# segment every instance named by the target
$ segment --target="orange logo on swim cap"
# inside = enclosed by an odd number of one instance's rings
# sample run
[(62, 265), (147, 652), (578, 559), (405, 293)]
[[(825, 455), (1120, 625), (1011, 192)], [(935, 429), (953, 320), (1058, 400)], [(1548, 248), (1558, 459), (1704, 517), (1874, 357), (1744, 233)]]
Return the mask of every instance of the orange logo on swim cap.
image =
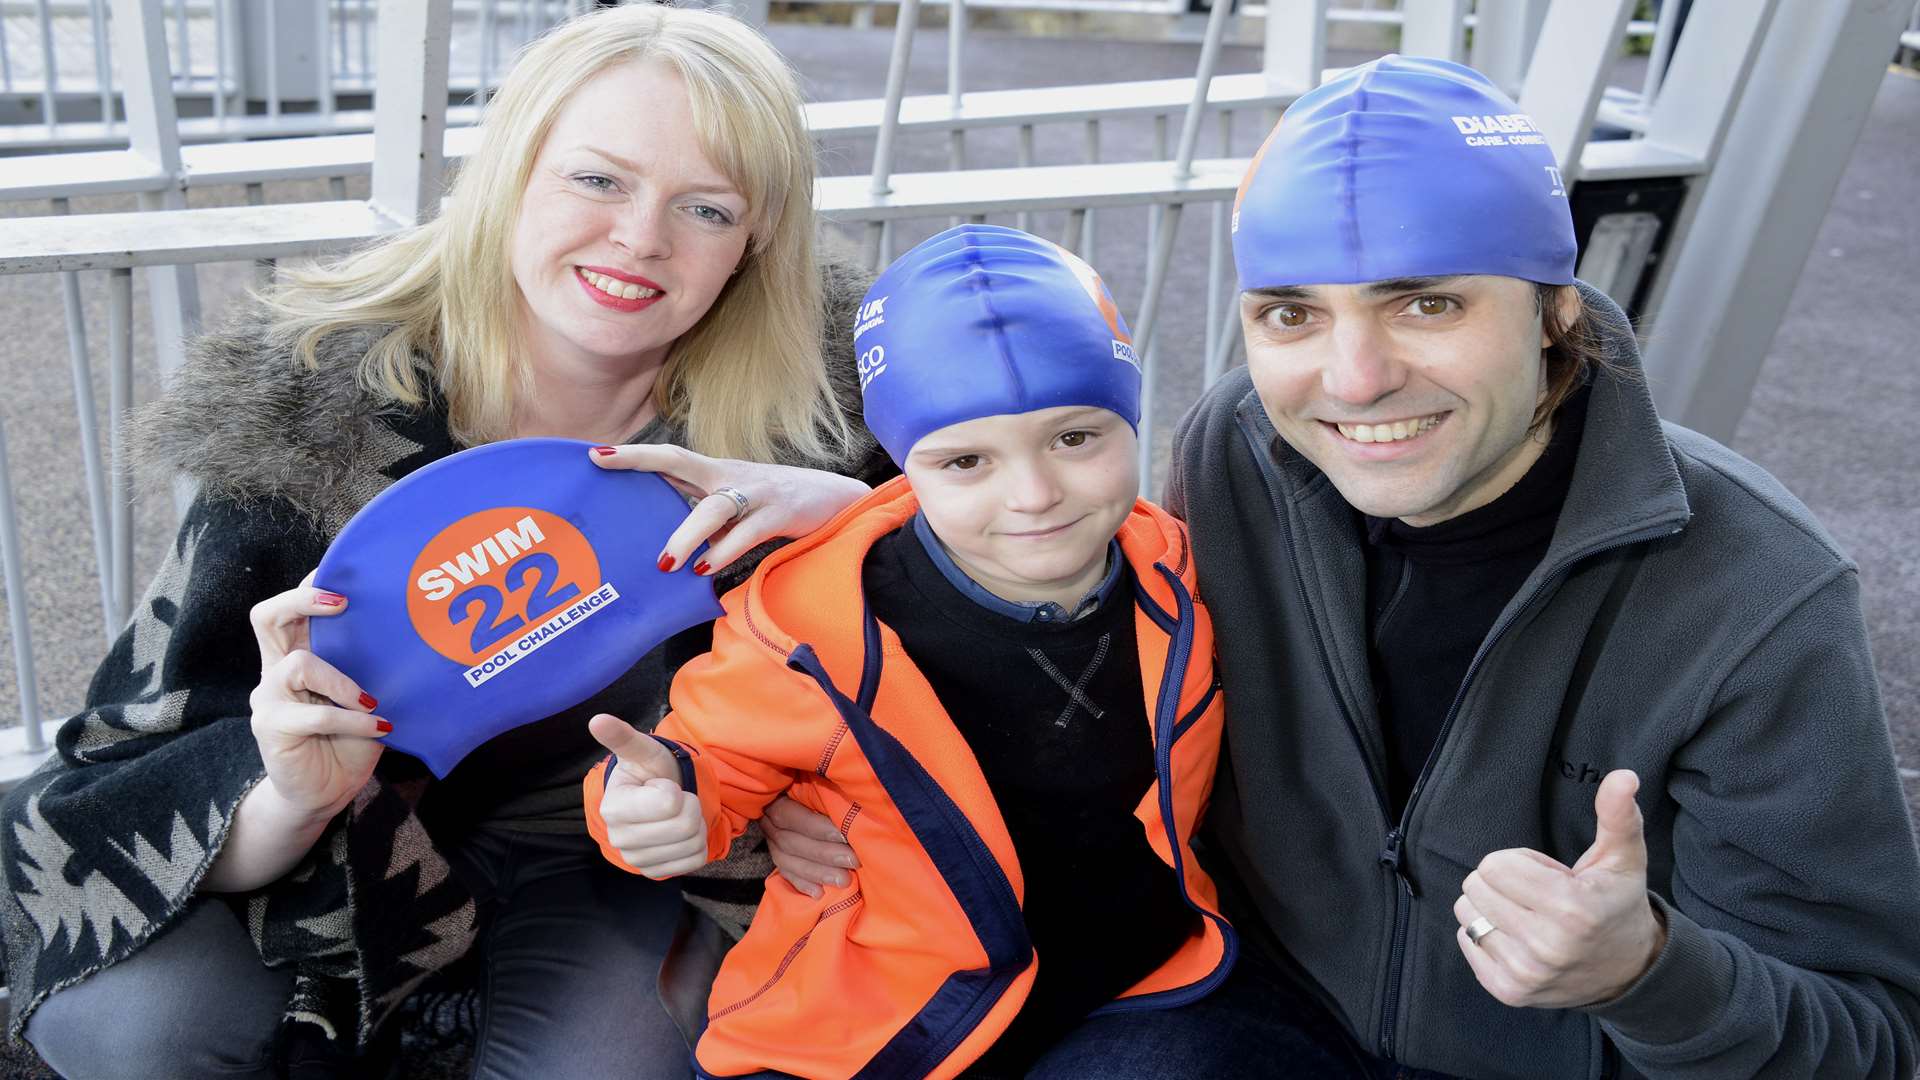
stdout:
[(1119, 311), (1100, 275), (1088, 264), (1070, 251), (1049, 242), (1099, 309), (1114, 339), (1126, 345), (1131, 345), (1131, 337), (1122, 324)]
[(599, 559), (584, 535), (566, 519), (547, 511), (524, 507), (500, 507), (473, 513), (447, 526), (423, 547), (409, 572), (407, 588), (408, 614), (414, 630), (427, 645), (450, 660), (472, 668), (501, 651), (555, 610), (596, 591), (602, 583)]

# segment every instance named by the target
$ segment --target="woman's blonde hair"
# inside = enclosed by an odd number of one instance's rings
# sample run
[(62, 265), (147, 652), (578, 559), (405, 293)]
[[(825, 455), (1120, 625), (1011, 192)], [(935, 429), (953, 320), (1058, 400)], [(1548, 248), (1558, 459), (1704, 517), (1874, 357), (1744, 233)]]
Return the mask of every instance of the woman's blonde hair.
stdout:
[(659, 414), (685, 426), (689, 448), (715, 456), (767, 460), (793, 455), (820, 462), (839, 458), (851, 440), (820, 357), (822, 327), (821, 277), (814, 258), (814, 155), (793, 70), (757, 31), (728, 16), (641, 2), (571, 18), (527, 46), (487, 107), (480, 147), (456, 173), (443, 214), (328, 265), (283, 271), (280, 282), (263, 300), (276, 316), (274, 331), (308, 365), (316, 363), (315, 345), (332, 333), (372, 325), (392, 327), (367, 353), (358, 374), (369, 391), (412, 406), (425, 399), (416, 357), (429, 357), (457, 439), (472, 446), (510, 433), (514, 403), (531, 385), (516, 317), (522, 306), (509, 263), (514, 229), (533, 163), (561, 107), (584, 83), (609, 67), (643, 60), (668, 63), (685, 83), (697, 138), (706, 156), (747, 199), (752, 232), (744, 262), (706, 314), (674, 344), (652, 392)]

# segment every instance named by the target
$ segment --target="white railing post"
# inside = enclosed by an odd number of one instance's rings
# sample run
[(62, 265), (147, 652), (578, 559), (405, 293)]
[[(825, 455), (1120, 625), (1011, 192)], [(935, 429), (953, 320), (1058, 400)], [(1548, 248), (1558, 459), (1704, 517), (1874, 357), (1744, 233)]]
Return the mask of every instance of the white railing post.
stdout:
[[(890, 181), (895, 153), (894, 145), (899, 127), (899, 114), (918, 16), (920, 0), (902, 0), (898, 6), (896, 27), (890, 56), (882, 123), (877, 135), (870, 189), (873, 195), (882, 196), (891, 193)], [(867, 229), (866, 248), (867, 265), (874, 270), (881, 269), (885, 247), (884, 228), (876, 222)]]
[(31, 753), (43, 752), (46, 747), (41, 721), (35, 665), (33, 659), (27, 597), (24, 587), (23, 563), (16, 518), (16, 507), (6, 447), (4, 422), (0, 420), (0, 571), (3, 575), (20, 701), (20, 711), (25, 750)]
[(1508, 95), (1517, 97), (1524, 80), (1550, 4), (1550, 0), (1477, 0), (1476, 20), (1470, 54), (1472, 67), (1488, 76)]
[(1462, 60), (1464, 53), (1466, 0), (1403, 0), (1404, 12), (1400, 51), (1404, 55), (1434, 57), (1454, 61)]
[(1578, 178), (1580, 156), (1588, 139), (1605, 84), (1605, 74), (1619, 46), (1634, 0), (1554, 0), (1542, 27), (1535, 50), (1538, 55), (1552, 58), (1550, 63), (1530, 65), (1517, 102), (1539, 128), (1568, 182)]
[[(1712, 241), (1682, 243), (1666, 268), (1669, 276), (1653, 319), (1646, 364), (1662, 414), (1721, 440), (1731, 439), (1815, 238), (1883, 78), (1888, 50), (1908, 16), (1900, 4), (1834, 4), (1821, 0), (1779, 0), (1764, 40), (1743, 78), (1744, 88), (1720, 141), (1687, 230)], [(1661, 107), (1680, 108), (1691, 68), (1719, 43), (1720, 23), (1741, 3), (1699, 1), (1681, 35), (1649, 135), (1664, 129)], [(1691, 31), (1697, 25), (1715, 33), (1697, 41)]]
[(1264, 38), (1263, 69), (1270, 89), (1304, 93), (1320, 84), (1325, 69), (1326, 37), (1328, 0), (1268, 0)]
[(379, 13), (375, 113), (375, 152), (369, 203), (376, 212), (397, 223), (414, 224), (432, 216), (437, 209), (443, 170), (452, 0), (418, 0), (412, 3), (383, 5)]

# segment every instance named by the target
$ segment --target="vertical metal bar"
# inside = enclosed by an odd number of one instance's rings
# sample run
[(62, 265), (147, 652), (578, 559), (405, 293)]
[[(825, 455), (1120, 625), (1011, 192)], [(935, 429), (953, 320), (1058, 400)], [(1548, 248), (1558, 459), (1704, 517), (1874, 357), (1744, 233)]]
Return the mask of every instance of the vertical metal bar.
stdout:
[[(1096, 267), (1096, 237), (1094, 212), (1090, 207), (1086, 213), (1082, 235), (1082, 242), (1078, 252), (1084, 261)], [(1101, 124), (1098, 119), (1086, 121), (1085, 133), (1086, 155), (1089, 164), (1098, 164), (1101, 158)]]
[(278, 65), (277, 0), (269, 0), (258, 9), (265, 12), (265, 53), (267, 90), (266, 97), (267, 115), (276, 121), (280, 116), (282, 106), (280, 86), (278, 78)]
[[(1021, 124), (1018, 129), (1016, 149), (1016, 165), (1021, 168), (1030, 168), (1033, 164), (1035, 135), (1034, 124)], [(1023, 210), (1016, 214), (1016, 228), (1025, 231), (1030, 230), (1032, 218), (1030, 212)]]
[[(142, 192), (137, 199), (142, 210), (184, 209), (186, 205), (172, 82), (166, 67), (166, 44), (159, 0), (115, 0), (115, 32), (121, 35), (121, 60), (124, 77), (124, 94), (131, 150), (171, 182), (166, 189)], [(200, 317), (196, 272), (192, 265), (150, 267), (147, 271), (156, 363), (162, 381), (167, 380), (183, 360), (185, 339), (196, 329)]]
[(479, 43), (478, 57), (479, 71), (477, 78), (475, 100), (482, 103), (489, 99), (495, 61), (494, 20), (494, 0), (480, 0), (478, 23)]
[[(1234, 293), (1224, 278), (1231, 241), (1229, 213), (1231, 204), (1216, 200), (1210, 207), (1211, 220), (1204, 356), (1211, 358), (1216, 350), (1216, 331), (1222, 305), (1231, 302)], [(1220, 157), (1232, 157), (1232, 112), (1223, 110), (1219, 114)]]
[(215, 38), (214, 59), (214, 86), (212, 100), (212, 111), (216, 120), (224, 120), (227, 110), (227, 48), (228, 32), (226, 0), (213, 0), (211, 15), (213, 21)]
[(1084, 233), (1084, 228), (1088, 212), (1087, 208), (1078, 208), (1069, 212), (1065, 230), (1059, 246), (1068, 251), (1074, 251), (1080, 247)]
[(314, 60), (316, 84), (316, 99), (320, 113), (330, 119), (335, 115), (336, 109), (333, 81), (331, 40), (332, 0), (319, 0), (313, 5), (314, 19)]
[(89, 17), (94, 46), (97, 88), (101, 121), (106, 130), (111, 130), (114, 119), (111, 66), (108, 50), (109, 31), (107, 27), (104, 0), (89, 0)]
[(1209, 386), (1225, 372), (1236, 349), (1242, 342), (1242, 338), (1237, 297), (1233, 297), (1219, 316), (1214, 348), (1207, 354), (1205, 372), (1205, 385)]
[[(1153, 119), (1153, 150), (1156, 162), (1169, 159), (1169, 117), (1165, 114), (1156, 114)], [(1155, 202), (1148, 209), (1146, 246), (1149, 251), (1157, 250), (1157, 237), (1166, 212), (1165, 206)], [(1145, 344), (1143, 340), (1138, 344), (1139, 354), (1144, 357)]]
[(1264, 37), (1263, 72), (1270, 90), (1287, 90), (1297, 94), (1304, 93), (1318, 85), (1325, 69), (1327, 0), (1268, 0)]
[(1139, 318), (1133, 323), (1135, 346), (1141, 362), (1142, 380), (1140, 395), (1141, 407), (1138, 425), (1140, 482), (1142, 494), (1150, 493), (1154, 427), (1152, 417), (1157, 381), (1154, 339), (1156, 335), (1160, 302), (1183, 207), (1177, 203), (1166, 207), (1151, 253), (1146, 286)]
[(380, 11), (378, 73), (375, 97), (375, 153), (369, 201), (375, 209), (397, 223), (412, 224), (430, 217), (436, 209), (443, 168), (452, 0), (417, 0), (413, 3), (385, 5)]
[(0, 88), (8, 92), (12, 91), (14, 82), (11, 64), (10, 52), (7, 42), (7, 37), (4, 31), (4, 22), (0, 20)]
[(178, 64), (177, 74), (184, 90), (190, 90), (192, 83), (192, 57), (190, 43), (188, 0), (174, 0), (177, 6), (175, 24), (176, 29)]
[(1641, 99), (1643, 109), (1650, 112), (1659, 93), (1666, 69), (1672, 58), (1679, 11), (1682, 5), (1680, 0), (1667, 0), (1660, 6), (1643, 85)]
[(245, 27), (238, 0), (216, 0), (216, 11), (224, 28), (222, 52), (222, 61), (229, 75), (223, 80), (222, 95), (229, 98), (228, 109), (242, 114), (246, 112), (247, 91), (246, 64), (244, 59)]
[(51, 136), (57, 131), (56, 95), (58, 84), (57, 61), (54, 48), (49, 0), (38, 0), (37, 9), (41, 38), (43, 77), (41, 96), (42, 119)]
[[(253, 259), (255, 287), (263, 290), (273, 283), (276, 266), (276, 260), (269, 258)], [(244, 194), (248, 206), (260, 206), (265, 204), (264, 184), (260, 182), (252, 182), (244, 185)]]
[[(950, 112), (956, 120), (964, 110), (963, 82), (964, 46), (968, 20), (968, 12), (965, 0), (949, 0), (948, 55), (948, 91)], [(948, 158), (950, 171), (962, 171), (965, 167), (965, 131), (956, 126), (949, 133)], [(950, 219), (950, 225), (959, 225), (960, 217), (956, 215)]]
[(1472, 67), (1486, 75), (1510, 96), (1517, 96), (1526, 74), (1550, 0), (1477, 0), (1470, 54)]
[(1464, 58), (1464, 22), (1467, 0), (1405, 0), (1400, 52), (1406, 55), (1437, 57), (1456, 62)]
[[(876, 197), (891, 194), (890, 178), (895, 154), (894, 144), (898, 133), (900, 106), (917, 23), (920, 0), (901, 0), (890, 58), (882, 122), (876, 141), (870, 193)], [(870, 228), (868, 232), (867, 254), (869, 266), (878, 270), (882, 238), (880, 229)]]
[(1230, 203), (1216, 201), (1213, 205), (1212, 228), (1209, 256), (1209, 301), (1207, 311), (1207, 343), (1205, 352), (1204, 385), (1208, 385), (1223, 372), (1225, 356), (1231, 351), (1231, 342), (1223, 343), (1220, 338), (1238, 335), (1238, 296), (1237, 281), (1231, 259)]
[(375, 16), (371, 7), (371, 0), (358, 0), (357, 22), (359, 57), (359, 74), (366, 89), (370, 89), (373, 77), (373, 64), (370, 43), (370, 29)]
[(1230, 0), (1212, 0), (1201, 51), (1195, 73), (1193, 94), (1183, 121), (1173, 175), (1177, 182), (1192, 178), (1191, 164), (1201, 131), (1201, 119), (1209, 97), (1211, 81), (1216, 67), (1222, 38), (1232, 4)]
[(109, 272), (109, 329), (111, 352), (109, 411), (110, 512), (111, 530), (113, 625), (124, 626), (131, 612), (133, 506), (125, 442), (125, 424), (132, 397), (132, 269), (116, 268)]
[(33, 660), (27, 598), (21, 566), (23, 560), (17, 527), (15, 499), (6, 450), (4, 423), (0, 421), (0, 565), (4, 579), (20, 698), (21, 720), (26, 749), (33, 752), (45, 750), (46, 744), (41, 722), (36, 674)]
[[(113, 620), (112, 567), (109, 535), (111, 526), (106, 478), (100, 452), (97, 419), (78, 273), (67, 270), (61, 274), (72, 379), (101, 598), (101, 609), (106, 639), (110, 645), (119, 627)], [(53, 211), (57, 216), (70, 213), (69, 199), (53, 199)]]
[(1577, 179), (1581, 152), (1590, 134), (1606, 78), (1632, 8), (1634, 0), (1584, 0), (1580, 4), (1557, 3), (1549, 10), (1536, 50), (1540, 56), (1551, 57), (1553, 62), (1531, 66), (1517, 102), (1539, 128), (1568, 182)]

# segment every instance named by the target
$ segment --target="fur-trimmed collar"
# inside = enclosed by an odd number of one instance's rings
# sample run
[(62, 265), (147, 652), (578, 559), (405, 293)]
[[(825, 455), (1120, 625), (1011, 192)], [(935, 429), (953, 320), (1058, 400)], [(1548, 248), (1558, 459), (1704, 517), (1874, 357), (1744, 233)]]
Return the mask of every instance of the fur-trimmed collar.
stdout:
[[(260, 311), (250, 310), (224, 328), (198, 338), (165, 395), (136, 412), (129, 442), (143, 468), (192, 476), (204, 493), (242, 500), (281, 499), (331, 535), (385, 487), (414, 468), (459, 449), (448, 433), (443, 409), (434, 404), (415, 411), (386, 402), (359, 382), (359, 362), (382, 328), (333, 334), (319, 343), (312, 369), (298, 362), (286, 346), (273, 344)], [(822, 345), (834, 391), (860, 438), (848, 463), (791, 461), (846, 470), (874, 454), (860, 417), (861, 403), (852, 345), (853, 318), (872, 276), (841, 252), (823, 242), (821, 258), (826, 326)]]

